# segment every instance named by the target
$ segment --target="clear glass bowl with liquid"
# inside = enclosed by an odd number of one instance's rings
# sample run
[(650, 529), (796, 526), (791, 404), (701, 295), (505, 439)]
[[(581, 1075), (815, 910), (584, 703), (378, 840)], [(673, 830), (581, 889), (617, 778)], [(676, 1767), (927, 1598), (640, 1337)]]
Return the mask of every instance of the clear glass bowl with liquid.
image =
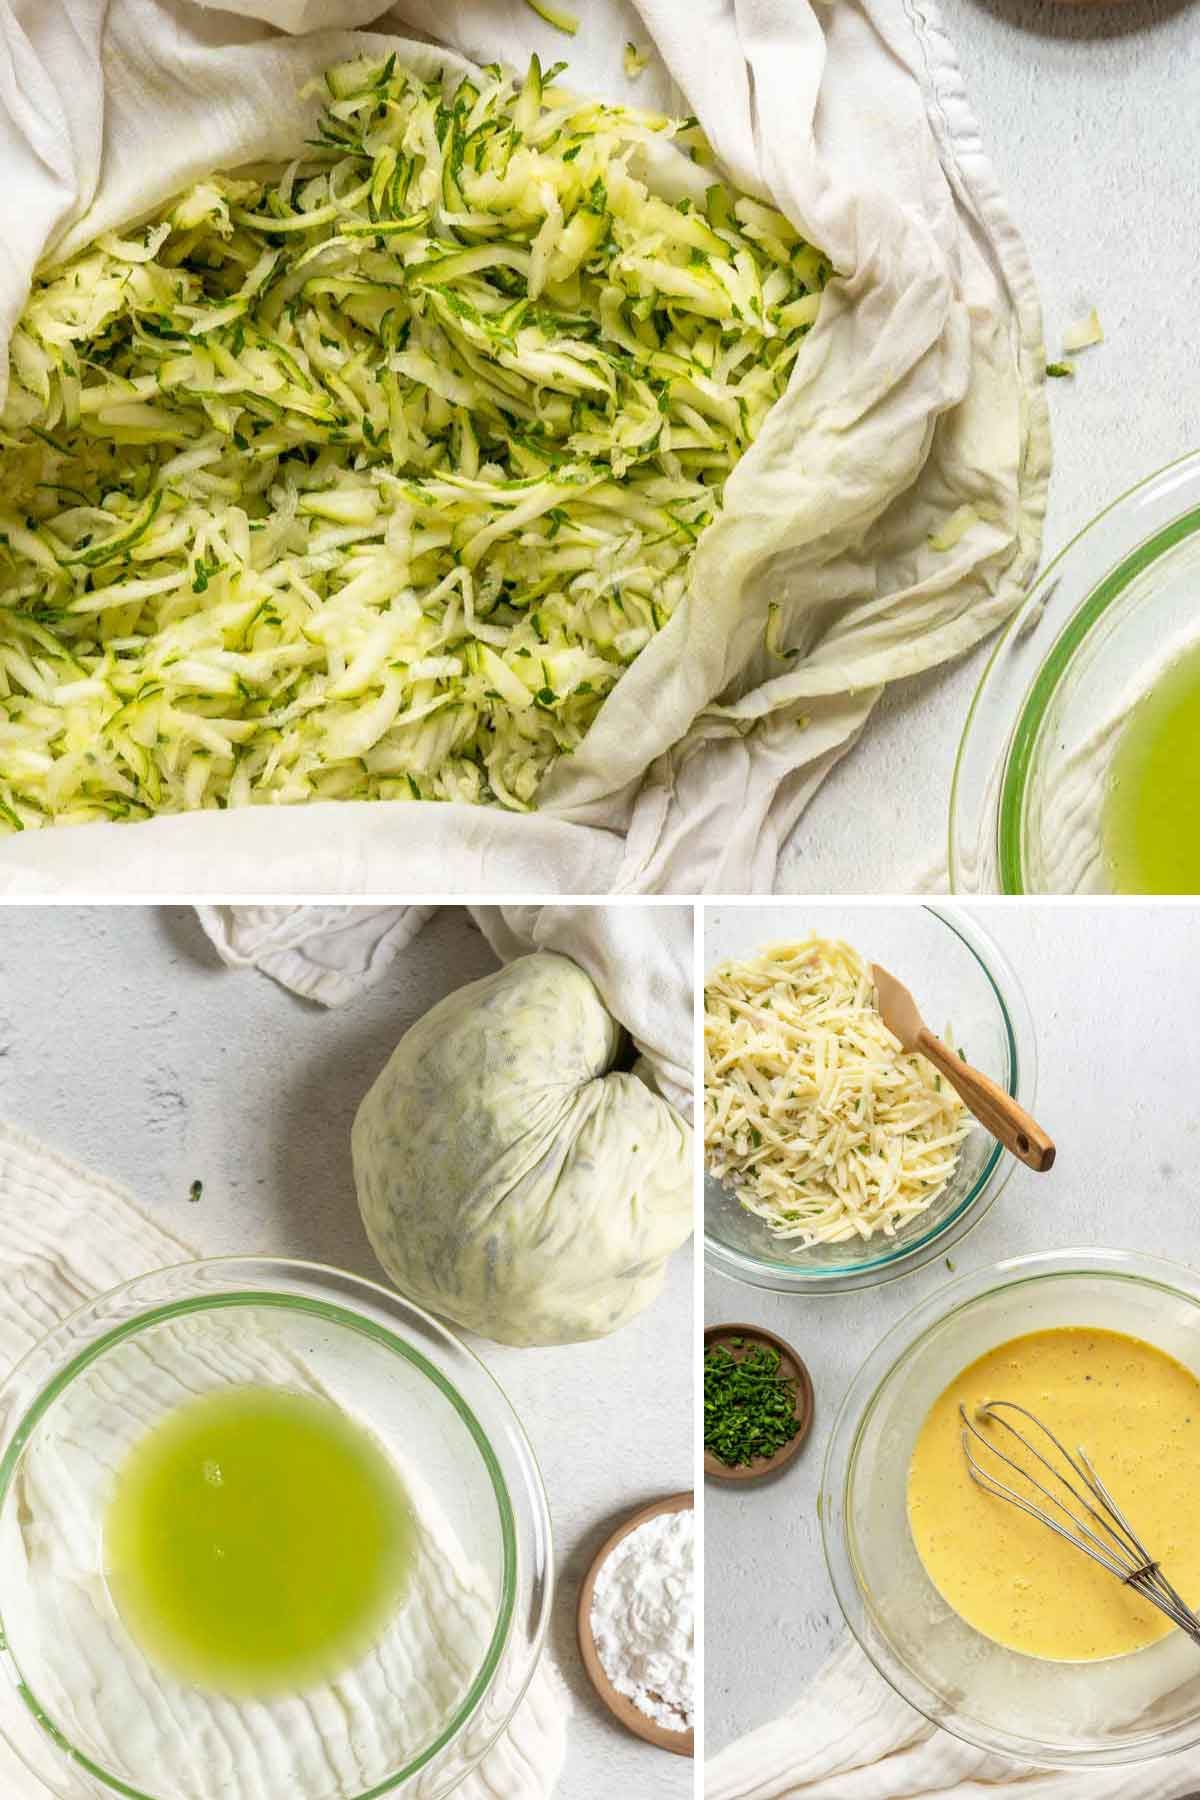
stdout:
[(967, 894), (1109, 893), (1116, 887), (1104, 834), (1106, 789), (1111, 762), (1128, 712), (1179, 654), (1200, 642), (1200, 451), (1171, 464), (1116, 500), (1094, 519), (1045, 570), (994, 650), (972, 702), (956, 758), (951, 793), (948, 854), (951, 891)]
[[(880, 963), (911, 989), (931, 1030), (952, 1040), (968, 1059), (1033, 1112), (1036, 1089), (1036, 1053), (1032, 1020), (1019, 980), (997, 944), (975, 920), (956, 907), (791, 901), (781, 904), (706, 908), (704, 953), (706, 968), (771, 943), (817, 934), (847, 940), (866, 960)], [(974, 1120), (951, 1179), (925, 1212), (904, 1223), (893, 1235), (802, 1247), (775, 1239), (765, 1222), (740, 1204), (735, 1193), (709, 1174), (705, 1181), (705, 1257), (711, 1269), (751, 1285), (783, 1292), (829, 1295), (879, 1284), (913, 1271), (946, 1252), (984, 1216), (1012, 1172), (1014, 1161)]]
[(954, 1376), (985, 1352), (1018, 1335), (1047, 1328), (1099, 1326), (1149, 1341), (1200, 1376), (1200, 1278), (1189, 1269), (1133, 1252), (1082, 1249), (1023, 1256), (973, 1273), (937, 1291), (891, 1331), (866, 1360), (848, 1391), (834, 1426), (822, 1475), (821, 1516), (826, 1559), (841, 1609), (860, 1646), (892, 1688), (934, 1723), (970, 1743), (1012, 1758), (1069, 1769), (1141, 1761), (1200, 1744), (1200, 1650), (1178, 1630), (1137, 1653), (1089, 1663), (1056, 1662), (1017, 1653), (979, 1634), (949, 1607), (926, 1574), (913, 1542), (907, 1516), (907, 1475), (916, 1438), (931, 1406)]
[[(258, 1800), (267, 1792), (298, 1800), (368, 1800), (391, 1794), (434, 1800), (456, 1788), (507, 1725), (533, 1674), (548, 1621), (553, 1570), (548, 1502), (531, 1448), (505, 1397), (479, 1361), (439, 1323), (383, 1287), (319, 1266), (261, 1257), (194, 1262), (151, 1273), (83, 1305), (30, 1352), (0, 1390), (0, 1733), (52, 1794), (70, 1800)], [(300, 1691), (236, 1692), (190, 1680), (150, 1655), (128, 1628), (106, 1577), (104, 1523), (131, 1446), (194, 1398), (248, 1386), (318, 1397), (370, 1435), (404, 1485), (417, 1520), (416, 1552), (403, 1598), (351, 1661), (308, 1679)]]

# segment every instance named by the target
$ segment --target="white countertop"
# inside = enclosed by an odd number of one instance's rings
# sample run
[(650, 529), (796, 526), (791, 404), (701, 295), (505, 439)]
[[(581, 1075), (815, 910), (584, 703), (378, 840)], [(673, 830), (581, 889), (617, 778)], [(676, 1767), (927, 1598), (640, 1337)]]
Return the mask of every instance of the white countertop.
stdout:
[[(1133, 0), (1125, 5), (1071, 6), (1044, 0), (939, 0), (992, 161), (1032, 260), (1042, 297), (1048, 358), (1056, 359), (1064, 327), (1097, 306), (1106, 335), (1104, 344), (1076, 355), (1076, 377), (1048, 381), (1055, 454), (1042, 561), (1053, 555), (1110, 500), (1200, 442), (1200, 391), (1191, 373), (1200, 284), (1194, 229), (1200, 126), (1183, 96), (1200, 94), (1200, 22), (1195, 6), (1180, 0)], [(883, 699), (861, 740), (829, 778), (800, 822), (781, 864), (777, 886), (793, 892), (906, 892), (944, 856), (950, 779), (965, 714), (990, 651), (990, 641), (957, 663), (895, 685)]]
[[(12, 907), (0, 913), (0, 1113), (87, 1165), (129, 1185), (166, 1225), (209, 1254), (258, 1251), (315, 1259), (381, 1279), (358, 1217), (349, 1152), (349, 1130), (356, 1106), (404, 1029), (444, 994), (496, 966), (490, 951), (466, 915), (443, 911), (367, 997), (333, 1013), (299, 1000), (260, 975), (224, 970), (186, 909)], [(549, 1646), (574, 1695), (567, 1767), (556, 1793), (564, 1800), (683, 1800), (692, 1793), (691, 1763), (636, 1741), (610, 1720), (587, 1686), (574, 1643), (574, 1604), (586, 1563), (613, 1526), (639, 1503), (692, 1486), (692, 1257), (686, 1250), (674, 1257), (663, 1296), (642, 1318), (606, 1341), (557, 1349), (515, 1349), (469, 1340), (499, 1378), (532, 1438), (548, 1488), (555, 1529), (559, 1585)], [(199, 1204), (188, 1202), (189, 1185), (198, 1177), (205, 1184)]]
[[(1017, 906), (1005, 901), (971, 909), (1011, 960), (1033, 1013), (1039, 1066), (1037, 1115), (1058, 1142), (1058, 1163), (1045, 1177), (1018, 1167), (983, 1221), (949, 1252), (957, 1276), (1013, 1255), (1080, 1245), (1133, 1248), (1200, 1265), (1200, 1212), (1195, 1194), (1200, 1117), (1194, 1070), (1200, 1065), (1200, 1014), (1194, 997), (1198, 923), (1194, 907)], [(774, 1482), (746, 1489), (705, 1483), (707, 1620), (706, 1729), (709, 1753), (778, 1714), (799, 1697), (844, 1630), (821, 1551), (816, 1502), (821, 1464), (836, 1411), (854, 1373), (882, 1335), (920, 1301), (954, 1278), (941, 1257), (923, 1270), (875, 1289), (810, 1301), (773, 1294), (709, 1273), (706, 1281), (705, 1324), (737, 1319), (770, 1327), (794, 1344), (810, 1368), (817, 1408), (811, 1438), (795, 1462)], [(797, 902), (796, 930), (835, 929), (836, 915)]]

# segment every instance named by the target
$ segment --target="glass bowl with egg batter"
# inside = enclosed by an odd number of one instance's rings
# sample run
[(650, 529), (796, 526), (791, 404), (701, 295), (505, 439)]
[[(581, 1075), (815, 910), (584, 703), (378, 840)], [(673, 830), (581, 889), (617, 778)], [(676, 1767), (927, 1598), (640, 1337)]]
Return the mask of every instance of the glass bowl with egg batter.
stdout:
[[(1023, 1256), (971, 1274), (930, 1296), (884, 1338), (855, 1377), (835, 1422), (823, 1472), (820, 1509), (826, 1559), (840, 1606), (859, 1645), (894, 1690), (938, 1726), (990, 1752), (1064, 1768), (1117, 1765), (1181, 1751), (1200, 1743), (1200, 1649), (1176, 1629), (1140, 1650), (1091, 1661), (1055, 1660), (1010, 1649), (969, 1625), (943, 1598), (918, 1554), (908, 1517), (908, 1479), (913, 1453), (931, 1408), (958, 1374), (988, 1352), (1028, 1333), (1073, 1327), (1139, 1338), (1200, 1379), (1200, 1278), (1193, 1271), (1141, 1253), (1084, 1249)], [(1005, 1501), (994, 1506), (1019, 1518)], [(1062, 1545), (1063, 1556), (1082, 1555)]]
[[(705, 913), (705, 968), (769, 945), (810, 935), (847, 940), (867, 962), (878, 962), (910, 988), (931, 1030), (953, 1041), (965, 1057), (1033, 1112), (1036, 1092), (1036, 1055), (1033, 1022), (1019, 979), (999, 947), (977, 921), (955, 907), (791, 901), (760, 906), (710, 906)], [(973, 1119), (951, 1178), (925, 1211), (902, 1224), (893, 1235), (803, 1247), (775, 1238), (763, 1220), (740, 1204), (734, 1192), (709, 1173), (705, 1181), (705, 1257), (711, 1269), (751, 1285), (787, 1293), (834, 1294), (879, 1284), (912, 1272), (945, 1253), (978, 1223), (1002, 1191), (1016, 1163)]]
[[(226, 1800), (286, 1792), (291, 1800), (368, 1800), (397, 1793), (433, 1800), (454, 1790), (504, 1729), (533, 1677), (549, 1617), (553, 1569), (548, 1501), (528, 1439), (500, 1389), (475, 1356), (436, 1320), (382, 1286), (321, 1266), (268, 1258), (225, 1258), (160, 1269), (87, 1303), (31, 1350), (0, 1390), (0, 1735), (58, 1800), (211, 1800), (216, 1776)], [(230, 1589), (244, 1623), (235, 1630), (204, 1600), (226, 1572), (212, 1562), (198, 1573), (187, 1559), (237, 1557), (248, 1517), (261, 1561), (276, 1560), (263, 1585), (288, 1623), (284, 1633)], [(230, 1668), (225, 1639), (250, 1642), (261, 1627), (261, 1664)], [(216, 1524), (194, 1530), (212, 1496), (205, 1484), (221, 1492)], [(200, 1606), (192, 1636), (169, 1636), (183, 1614)], [(306, 1643), (304, 1668), (285, 1660)], [(157, 1637), (146, 1624), (159, 1600)]]
[[(1130, 841), (1129, 791), (1113, 794), (1113, 780), (1130, 787), (1133, 766), (1142, 766), (1147, 747), (1124, 737), (1124, 725), (1138, 704), (1163, 694), (1167, 670), (1186, 670), (1200, 647), (1200, 450), (1166, 467), (1110, 504), (1047, 566), (997, 645), (974, 696), (956, 757), (951, 794), (948, 851), (951, 890), (963, 894), (1192, 892), (1197, 884), (1180, 855), (1177, 836), (1194, 839), (1194, 799), (1189, 800), (1189, 718), (1200, 704), (1194, 692), (1177, 695), (1183, 748), (1173, 752), (1170, 734), (1159, 736), (1154, 785), (1156, 817), (1144, 820), (1149, 844), (1139, 853)], [(1164, 866), (1167, 877), (1151, 881), (1138, 870)], [(1179, 784), (1178, 809), (1159, 791)]]

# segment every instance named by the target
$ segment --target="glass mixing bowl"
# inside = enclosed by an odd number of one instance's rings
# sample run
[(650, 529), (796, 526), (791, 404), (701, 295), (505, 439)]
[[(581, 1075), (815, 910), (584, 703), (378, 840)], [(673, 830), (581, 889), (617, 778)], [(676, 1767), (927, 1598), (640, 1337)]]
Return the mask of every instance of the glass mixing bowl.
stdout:
[[(880, 905), (793, 901), (786, 904), (706, 907), (704, 953), (707, 968), (765, 945), (802, 937), (812, 932), (846, 939), (869, 961), (879, 962), (911, 989), (931, 1030), (950, 1036), (963, 1054), (1032, 1112), (1037, 1082), (1033, 1024), (1017, 977), (997, 945), (975, 921), (957, 909), (889, 903)], [(915, 1270), (945, 1252), (979, 1221), (1002, 1189), (1016, 1164), (984, 1129), (973, 1122), (952, 1178), (925, 1212), (901, 1226), (894, 1237), (798, 1248), (775, 1239), (762, 1219), (741, 1206), (734, 1193), (708, 1174), (705, 1183), (705, 1255), (710, 1268), (752, 1285), (783, 1292), (823, 1294), (876, 1285)]]
[(1060, 1767), (1099, 1766), (1146, 1759), (1200, 1744), (1200, 1652), (1179, 1630), (1133, 1655), (1084, 1664), (1058, 1663), (1015, 1653), (978, 1634), (947, 1605), (925, 1573), (908, 1530), (906, 1478), (916, 1438), (930, 1407), (954, 1376), (986, 1351), (1019, 1334), (1050, 1327), (1101, 1326), (1149, 1341), (1200, 1375), (1200, 1277), (1190, 1270), (1140, 1253), (1083, 1249), (1018, 1257), (962, 1278), (927, 1299), (885, 1337), (853, 1381), (836, 1420), (823, 1470), (821, 1514), (826, 1559), (843, 1614), (863, 1650), (894, 1689), (935, 1724), (973, 1744), (1017, 1758)]
[(963, 894), (1105, 892), (1112, 887), (1101, 838), (1102, 810), (1108, 766), (1127, 710), (1154, 682), (1166, 664), (1200, 633), (1200, 451), (1167, 467), (1109, 505), (1045, 570), (994, 651), (975, 695), (958, 750), (951, 791), (948, 853), (951, 889)]
[[(0, 1391), (0, 1730), (24, 1762), (59, 1800), (213, 1800), (260, 1800), (265, 1792), (299, 1800), (369, 1800), (387, 1793), (432, 1800), (453, 1790), (505, 1727), (533, 1674), (546, 1628), (552, 1588), (550, 1519), (541, 1478), (525, 1434), (499, 1388), (477, 1359), (436, 1321), (392, 1292), (330, 1268), (275, 1259), (233, 1258), (191, 1263), (151, 1273), (85, 1304), (29, 1352)], [(132, 1443), (166, 1414), (195, 1395), (251, 1382), (325, 1396), (371, 1432), (398, 1469), (421, 1523), (416, 1559), (405, 1598), (371, 1649), (350, 1666), (295, 1693), (246, 1699), (193, 1686), (147, 1658), (115, 1609), (104, 1574), (102, 1528), (117, 1469)]]

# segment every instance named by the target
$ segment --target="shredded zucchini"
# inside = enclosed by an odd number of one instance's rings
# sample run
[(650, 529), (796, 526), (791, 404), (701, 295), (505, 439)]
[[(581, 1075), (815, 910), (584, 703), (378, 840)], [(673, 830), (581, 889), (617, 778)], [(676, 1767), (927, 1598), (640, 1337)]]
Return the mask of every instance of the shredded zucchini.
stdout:
[(623, 53), (623, 68), (628, 79), (635, 80), (647, 67), (649, 60), (649, 51), (632, 41), (626, 41)]
[(696, 539), (719, 508), (725, 480), (784, 388), (830, 268), (777, 211), (715, 186), (705, 213), (651, 195), (637, 171), (645, 143), (694, 134), (690, 125), (568, 94), (534, 60), (523, 82), (493, 67), (455, 85), (422, 81), (391, 57), (335, 67), (317, 136), (287, 168), (210, 176), (141, 225), (41, 272), (11, 343), (11, 384), (0, 422), (0, 830), (214, 807), (327, 799), (445, 799), (529, 809), (549, 768), (579, 744), (606, 695), (684, 597)]
[(573, 35), (578, 31), (579, 19), (572, 13), (563, 8), (547, 3), (547, 0), (526, 0), (526, 3), (533, 12), (547, 23), (566, 34)]
[(964, 504), (951, 513), (936, 532), (930, 535), (928, 541), (931, 548), (936, 551), (947, 551), (953, 548), (978, 520), (980, 516), (973, 505)]

